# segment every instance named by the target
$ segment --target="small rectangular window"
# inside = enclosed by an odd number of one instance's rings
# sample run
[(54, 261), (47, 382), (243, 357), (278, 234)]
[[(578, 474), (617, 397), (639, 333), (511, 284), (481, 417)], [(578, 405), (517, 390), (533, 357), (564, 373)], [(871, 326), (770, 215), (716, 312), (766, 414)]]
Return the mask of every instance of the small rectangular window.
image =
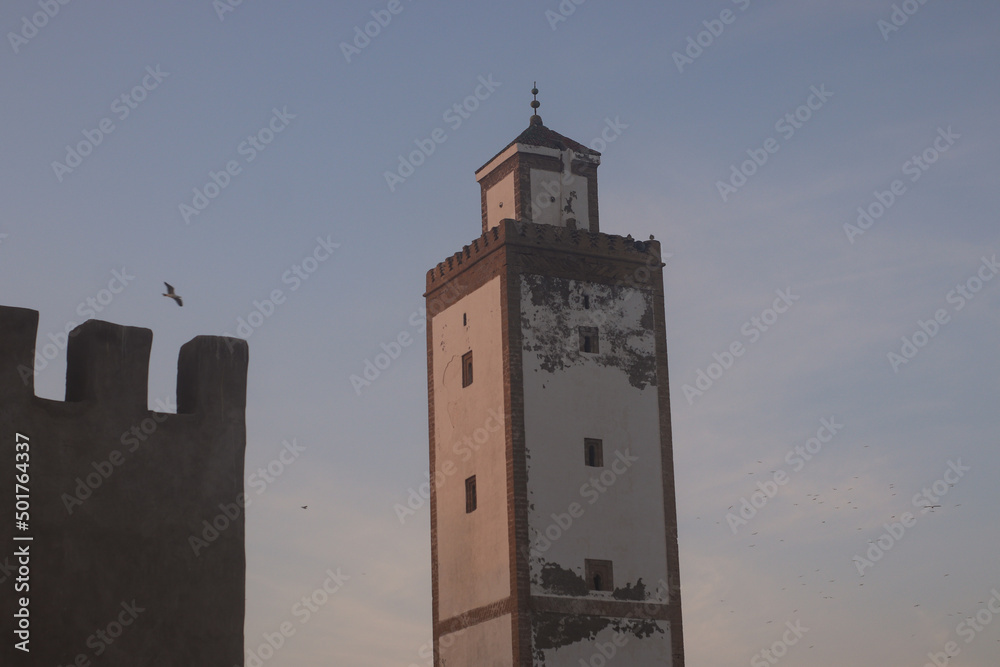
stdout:
[(580, 344), (580, 351), (586, 353), (599, 353), (599, 340), (598, 329), (595, 327), (586, 327), (582, 326), (579, 328)]
[(603, 443), (601, 439), (589, 438), (585, 438), (584, 443), (585, 465), (592, 467), (603, 467)]
[(463, 355), (462, 360), (462, 386), (465, 387), (469, 386), (473, 381), (473, 363), (472, 350)]
[(585, 559), (585, 572), (589, 590), (596, 591), (614, 591), (612, 561), (608, 560)]
[(589, 309), (590, 307), (590, 299), (589, 295), (583, 295), (583, 305), (584, 309)]
[(474, 475), (466, 479), (465, 483), (466, 495), (466, 513), (470, 513), (477, 509), (476, 479), (475, 475)]
[(467, 326), (467, 313), (463, 313), (463, 326)]

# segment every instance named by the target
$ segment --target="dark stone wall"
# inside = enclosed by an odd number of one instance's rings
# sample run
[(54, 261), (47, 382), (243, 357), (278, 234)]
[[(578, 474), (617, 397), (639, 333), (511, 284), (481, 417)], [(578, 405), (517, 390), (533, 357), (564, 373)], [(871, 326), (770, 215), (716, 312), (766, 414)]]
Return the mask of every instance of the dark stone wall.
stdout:
[[(245, 439), (245, 407), (248, 348), (243, 340), (201, 336), (183, 345), (178, 361), (177, 415), (148, 411), (148, 366), (152, 331), (91, 320), (74, 329), (68, 340), (66, 402), (35, 397), (32, 372), (38, 316), (33, 310), (0, 307), (0, 665), (107, 666), (172, 665), (226, 667), (243, 664), (245, 593), (244, 515), (242, 510)], [(27, 530), (16, 525), (16, 476), (28, 473)], [(28, 598), (30, 653), (17, 649), (20, 598)], [(26, 582), (18, 551), (28, 547)]]

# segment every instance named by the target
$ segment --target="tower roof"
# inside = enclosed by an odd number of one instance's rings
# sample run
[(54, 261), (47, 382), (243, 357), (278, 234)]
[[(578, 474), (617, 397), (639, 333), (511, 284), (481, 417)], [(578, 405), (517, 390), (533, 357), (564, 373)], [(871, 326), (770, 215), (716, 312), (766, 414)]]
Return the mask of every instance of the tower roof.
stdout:
[(518, 144), (550, 148), (562, 151), (563, 150), (571, 149), (579, 153), (595, 156), (601, 156), (600, 152), (589, 148), (545, 126), (542, 122), (541, 116), (535, 115), (531, 116), (529, 127), (525, 130), (488, 160), (475, 172), (477, 173), (512, 146)]
[[(580, 228), (598, 233), (597, 169), (602, 158), (599, 152), (546, 127), (538, 113), (539, 101), (535, 99), (530, 103), (533, 110), (528, 127), (476, 171), (475, 180), (480, 184), (483, 232), (494, 226), (503, 219), (525, 220), (563, 227)], [(536, 86), (531, 92), (537, 96), (538, 90)]]
[(589, 148), (544, 126), (541, 117), (533, 114), (529, 127), (516, 138), (509, 145), (516, 143), (554, 148), (561, 150), (570, 148), (578, 152), (594, 155), (601, 155), (598, 151)]
[(533, 110), (533, 114), (529, 120), (529, 127), (480, 167), (476, 171), (476, 175), (512, 146), (516, 144), (555, 149), (561, 151), (571, 149), (575, 152), (593, 156), (600, 156), (599, 152), (589, 148), (544, 126), (542, 119), (537, 113), (540, 103), (537, 99), (538, 90), (536, 84), (531, 91), (534, 97), (530, 105)]

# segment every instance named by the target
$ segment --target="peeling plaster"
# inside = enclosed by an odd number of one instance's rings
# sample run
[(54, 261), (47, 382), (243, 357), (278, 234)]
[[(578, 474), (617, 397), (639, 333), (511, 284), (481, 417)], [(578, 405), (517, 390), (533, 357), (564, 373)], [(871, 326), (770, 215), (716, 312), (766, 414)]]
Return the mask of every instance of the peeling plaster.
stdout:
[[(583, 577), (569, 569), (561, 566), (556, 563), (538, 559), (542, 562), (541, 573), (541, 585), (547, 593), (554, 595), (562, 595), (580, 597), (586, 597), (589, 593), (589, 588)], [(611, 596), (618, 600), (643, 602), (654, 601), (655, 597), (647, 592), (645, 584), (641, 577), (633, 584), (629, 583), (622, 587), (616, 587)]]
[(640, 577), (636, 582), (634, 588), (630, 583), (623, 588), (616, 588), (613, 593), (613, 598), (621, 600), (642, 601), (646, 601), (648, 597), (645, 590), (645, 585)]
[[(652, 300), (651, 295), (633, 287), (595, 283), (535, 275), (523, 275), (522, 290), (529, 295), (532, 308), (523, 308), (521, 317), (525, 351), (538, 355), (540, 371), (551, 373), (572, 366), (593, 363), (623, 369), (631, 385), (639, 389), (656, 385), (656, 366)], [(599, 328), (599, 354), (582, 353), (579, 348), (579, 330), (581, 326)], [(589, 297), (590, 309), (584, 309), (583, 296)]]
[(577, 192), (573, 189), (565, 199), (565, 204), (563, 207), (563, 212), (567, 214), (575, 214), (572, 203), (577, 197)]
[(593, 640), (600, 631), (611, 625), (612, 619), (607, 617), (591, 616), (544, 614), (537, 614), (533, 624), (535, 661), (537, 665), (545, 665), (544, 649), (557, 649), (567, 645), (586, 640)]
[(657, 621), (650, 619), (630, 619), (601, 616), (569, 615), (547, 613), (539, 613), (533, 617), (533, 642), (534, 664), (539, 667), (546, 666), (546, 651), (553, 651), (583, 641), (595, 641), (599, 632), (609, 628), (612, 633), (626, 635), (630, 639), (644, 639), (656, 634), (665, 634), (665, 631)]
[[(669, 664), (671, 625), (666, 620), (649, 618), (649, 608), (639, 603), (656, 603), (646, 582), (667, 577), (663, 510), (656, 354), (654, 295), (633, 285), (604, 283), (523, 273), (520, 278), (525, 414), (525, 450), (527, 463), (530, 544), (520, 546), (528, 562), (531, 595), (566, 600), (565, 612), (532, 611), (533, 666), (587, 664), (598, 647), (624, 635), (616, 661), (634, 667)], [(582, 572), (586, 557), (613, 560), (618, 587), (611, 592), (592, 592)], [(603, 439), (606, 466), (585, 467), (581, 447), (587, 437)], [(598, 328), (598, 353), (580, 352), (580, 327)], [(640, 466), (613, 469), (616, 451), (642, 460)], [(607, 616), (605, 609), (628, 610), (629, 617)]]
[(547, 562), (542, 566), (541, 577), (541, 585), (548, 592), (555, 595), (578, 596), (587, 596), (589, 591), (588, 587), (583, 577), (576, 573), (555, 563)]

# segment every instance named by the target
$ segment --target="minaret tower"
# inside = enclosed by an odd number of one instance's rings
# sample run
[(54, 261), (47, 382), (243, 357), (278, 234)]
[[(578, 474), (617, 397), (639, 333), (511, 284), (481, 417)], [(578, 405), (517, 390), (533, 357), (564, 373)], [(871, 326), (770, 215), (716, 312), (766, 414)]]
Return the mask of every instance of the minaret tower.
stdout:
[(475, 173), (481, 187), (482, 235), (428, 272), (426, 285), (430, 451), (434, 665), (438, 667), (573, 667), (613, 663), (629, 667), (684, 667), (662, 272), (659, 243), (599, 232), (597, 177), (600, 154), (545, 127), (539, 114), (536, 87), (529, 127)]

